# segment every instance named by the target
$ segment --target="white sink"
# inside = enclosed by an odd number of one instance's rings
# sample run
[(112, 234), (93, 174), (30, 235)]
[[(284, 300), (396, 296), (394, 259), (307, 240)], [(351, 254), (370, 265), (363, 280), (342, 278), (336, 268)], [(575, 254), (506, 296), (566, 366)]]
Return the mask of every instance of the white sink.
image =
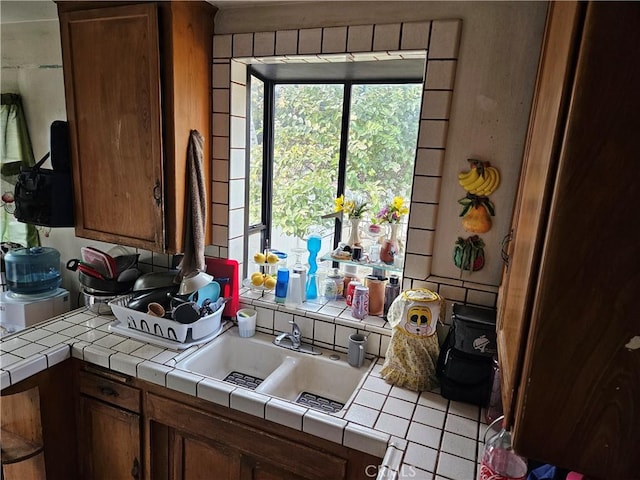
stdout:
[[(371, 367), (371, 360), (366, 360), (361, 368), (351, 367), (346, 360), (346, 354), (340, 354), (331, 350), (318, 349), (323, 355), (312, 355), (291, 350), (277, 346), (272, 343), (274, 337), (258, 333), (250, 338), (238, 337), (237, 328), (233, 328), (182, 361), (177, 364), (177, 368), (223, 381), (232, 371), (263, 380), (260, 384), (253, 389), (257, 392), (295, 402), (299, 402), (322, 411), (337, 411), (350, 403), (351, 398)], [(327, 404), (327, 400), (334, 403), (331, 409)]]
[(257, 333), (254, 337), (248, 338), (239, 337), (237, 328), (233, 328), (182, 361), (177, 364), (177, 368), (185, 370), (215, 379), (223, 380), (232, 372), (240, 372), (260, 379), (264, 379), (281, 365), (286, 356), (287, 351), (272, 345), (272, 337)]

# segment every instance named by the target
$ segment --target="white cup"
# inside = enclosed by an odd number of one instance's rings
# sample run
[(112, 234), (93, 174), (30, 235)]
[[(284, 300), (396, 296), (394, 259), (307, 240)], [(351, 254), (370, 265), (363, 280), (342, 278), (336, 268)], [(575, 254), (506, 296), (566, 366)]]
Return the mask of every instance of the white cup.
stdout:
[(238, 310), (236, 315), (240, 337), (252, 337), (255, 333), (257, 312), (255, 310), (247, 308)]
[(285, 302), (285, 306), (289, 308), (295, 308), (302, 304), (302, 294), (301, 279), (300, 274), (296, 273), (290, 274)]

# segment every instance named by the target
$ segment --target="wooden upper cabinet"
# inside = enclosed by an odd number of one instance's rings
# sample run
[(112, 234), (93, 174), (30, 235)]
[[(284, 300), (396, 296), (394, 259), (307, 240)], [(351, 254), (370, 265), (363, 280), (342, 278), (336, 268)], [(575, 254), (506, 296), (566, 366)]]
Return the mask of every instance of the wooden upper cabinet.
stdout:
[[(205, 182), (210, 190), (211, 88), (211, 63), (214, 7), (205, 2), (169, 2), (133, 4), (115, 2), (58, 2), (60, 20), (67, 113), (70, 129), (74, 182), (76, 234), (81, 237), (172, 253), (183, 250), (187, 147), (190, 130), (198, 130), (205, 139), (204, 164)], [(211, 224), (209, 213), (205, 225)], [(208, 230), (206, 242), (211, 241)]]
[(514, 239), (510, 248), (511, 263), (505, 275), (499, 301), (498, 344), (503, 376), (503, 399), (516, 451), (524, 456), (601, 479), (622, 480), (637, 478), (640, 471), (640, 349), (636, 346), (640, 333), (640, 322), (635, 301), (640, 282), (632, 207), (639, 192), (634, 180), (640, 148), (640, 96), (636, 93), (640, 80), (640, 4), (607, 2), (557, 2), (551, 3), (533, 108), (518, 201), (514, 216)]

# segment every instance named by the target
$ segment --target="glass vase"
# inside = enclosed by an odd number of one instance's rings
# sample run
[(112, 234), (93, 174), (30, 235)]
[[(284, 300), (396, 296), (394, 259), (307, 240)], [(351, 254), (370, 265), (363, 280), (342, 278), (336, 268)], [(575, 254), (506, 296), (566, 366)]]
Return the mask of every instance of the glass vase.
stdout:
[(360, 224), (361, 218), (351, 218), (349, 219), (351, 227), (350, 236), (347, 242), (350, 247), (357, 246), (361, 246), (360, 228)]
[(382, 245), (380, 252), (380, 260), (386, 264), (390, 265), (394, 263), (395, 256), (399, 253), (399, 247), (397, 237), (398, 232), (397, 231), (399, 224), (391, 223), (390, 226), (390, 234), (389, 238), (385, 239)]

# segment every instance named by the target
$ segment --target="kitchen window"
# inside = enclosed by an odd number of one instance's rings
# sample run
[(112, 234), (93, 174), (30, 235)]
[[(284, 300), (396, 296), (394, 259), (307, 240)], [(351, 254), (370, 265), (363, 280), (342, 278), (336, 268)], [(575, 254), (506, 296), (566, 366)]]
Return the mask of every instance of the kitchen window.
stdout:
[[(247, 253), (259, 251), (267, 246), (288, 252), (297, 247), (304, 247), (306, 237), (315, 230), (323, 235), (322, 252), (327, 252), (348, 235), (348, 222), (321, 216), (334, 212), (334, 199), (344, 193), (347, 198), (357, 198), (367, 202), (366, 222), (373, 218), (382, 206), (396, 196), (410, 200), (420, 114), (424, 61), (405, 62), (394, 66), (389, 62), (364, 62), (345, 64), (347, 71), (336, 77), (326, 65), (312, 66), (253, 66), (247, 70), (249, 91), (247, 134), (249, 149), (248, 157), (247, 214), (248, 232)], [(405, 215), (400, 236), (406, 238), (407, 220)], [(384, 64), (384, 71), (375, 70)]]

